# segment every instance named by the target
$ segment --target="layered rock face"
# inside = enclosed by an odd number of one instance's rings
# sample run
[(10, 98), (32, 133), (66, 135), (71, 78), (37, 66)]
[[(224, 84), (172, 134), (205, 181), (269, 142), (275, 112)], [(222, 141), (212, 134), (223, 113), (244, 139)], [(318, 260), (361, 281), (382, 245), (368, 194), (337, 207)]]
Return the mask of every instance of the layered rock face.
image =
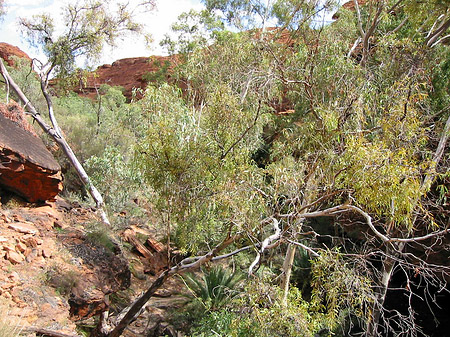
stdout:
[(54, 198), (62, 189), (62, 183), (61, 168), (52, 155), (46, 148), (41, 140), (22, 128), (15, 122), (6, 118), (0, 114), (0, 185), (5, 188), (23, 197), (31, 202), (45, 201)]
[(17, 47), (9, 44), (8, 43), (0, 42), (0, 57), (4, 59), (9, 66), (14, 66), (15, 64), (13, 59), (12, 56), (16, 56), (20, 58), (24, 58), (30, 61), (31, 63), (31, 59), (27, 54)]
[[(23, 109), (16, 102), (12, 101), (8, 104), (0, 104), (0, 188), (9, 190), (23, 197), (31, 202), (36, 202), (49, 200), (54, 198), (62, 189), (62, 181), (61, 168), (52, 155), (37, 136), (33, 129), (26, 120)], [(15, 66), (13, 56), (24, 58), (31, 61), (30, 57), (19, 48), (6, 43), (0, 43), (0, 57), (4, 59), (9, 66)]]
[(145, 74), (157, 72), (164, 67), (172, 67), (177, 61), (177, 56), (153, 56), (151, 57), (141, 57), (121, 59), (115, 62), (110, 65), (108, 64), (98, 67), (94, 74), (89, 75), (85, 84), (80, 87), (77, 91), (83, 96), (91, 98), (96, 98), (98, 88), (103, 84), (107, 84), (111, 86), (120, 86), (124, 88), (124, 94), (129, 101), (132, 97), (133, 89), (145, 89), (147, 85), (147, 81), (143, 78)]
[(38, 137), (35, 131), (25, 118), (25, 114), (21, 106), (11, 99), (9, 104), (4, 104), (0, 103), (0, 115), (2, 115), (8, 119), (14, 122), (23, 129), (35, 136)]

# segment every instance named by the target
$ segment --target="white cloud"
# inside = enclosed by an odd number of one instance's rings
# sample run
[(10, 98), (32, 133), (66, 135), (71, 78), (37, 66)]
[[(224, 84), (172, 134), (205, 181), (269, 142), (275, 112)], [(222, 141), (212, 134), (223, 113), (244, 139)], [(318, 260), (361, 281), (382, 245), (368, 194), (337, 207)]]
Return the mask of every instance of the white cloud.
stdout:
[[(163, 54), (163, 50), (159, 45), (165, 34), (170, 32), (170, 25), (175, 22), (180, 14), (191, 9), (200, 10), (203, 8), (199, 0), (157, 0), (157, 8), (153, 11), (137, 15), (137, 20), (144, 24), (148, 32), (152, 34), (154, 41), (149, 50), (143, 38), (128, 36), (122, 41), (117, 42), (118, 48), (113, 49), (106, 47), (102, 58), (98, 61), (98, 65), (105, 63), (111, 63), (118, 59), (130, 57), (157, 55)], [(18, 27), (16, 23), (19, 17), (29, 18), (35, 14), (46, 13), (50, 14), (56, 22), (57, 32), (65, 29), (62, 24), (61, 11), (61, 6), (74, 1), (68, 0), (7, 0), (8, 12), (4, 22), (0, 26), (0, 36), (4, 42), (16, 45), (27, 53), (32, 57), (38, 57), (43, 55), (37, 55), (35, 50), (28, 46), (26, 42), (21, 39)], [(139, 4), (139, 0), (129, 0), (131, 6)]]
[(46, 2), (48, 2), (48, 0), (8, 0), (6, 3), (7, 6), (13, 6), (15, 5), (23, 7), (26, 6), (38, 6), (42, 5)]
[[(145, 25), (147, 32), (151, 33), (154, 42), (148, 48), (144, 39), (131, 36), (122, 41), (118, 41), (118, 48), (113, 49), (106, 47), (105, 52), (99, 63), (111, 63), (118, 59), (132, 57), (156, 55), (163, 55), (165, 51), (159, 46), (159, 42), (163, 39), (165, 34), (170, 32), (170, 27), (177, 19), (180, 14), (192, 9), (200, 11), (203, 7), (199, 0), (159, 0), (154, 11), (138, 15), (137, 19)], [(137, 0), (130, 2), (137, 3)]]

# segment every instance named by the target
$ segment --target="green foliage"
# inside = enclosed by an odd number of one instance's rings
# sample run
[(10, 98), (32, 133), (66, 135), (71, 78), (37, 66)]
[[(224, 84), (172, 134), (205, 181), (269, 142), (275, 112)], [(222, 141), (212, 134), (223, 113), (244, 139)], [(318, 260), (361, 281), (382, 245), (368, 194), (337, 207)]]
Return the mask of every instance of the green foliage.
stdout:
[(287, 0), (279, 0), (271, 2), (262, 1), (234, 0), (202, 0), (208, 11), (213, 11), (229, 25), (233, 26), (240, 30), (246, 30), (260, 27), (263, 25), (268, 26), (268, 22), (273, 22), (276, 18), (279, 26), (285, 25), (294, 29), (298, 28), (302, 24), (311, 24), (311, 21), (317, 13), (326, 9), (332, 9), (336, 2), (332, 1), (321, 2), (317, 1), (309, 1), (299, 4), (298, 1)]
[(132, 164), (126, 161), (124, 156), (119, 152), (118, 148), (108, 146), (100, 156), (93, 155), (85, 162), (86, 170), (90, 173), (90, 177), (101, 193), (108, 207), (114, 210), (120, 210), (129, 203), (132, 199), (138, 197), (140, 192), (136, 190), (141, 185), (142, 179), (138, 171), (135, 170)]
[(195, 251), (203, 241), (216, 242), (231, 224), (242, 226), (255, 226), (259, 222), (264, 206), (263, 200), (250, 186), (262, 183), (263, 177), (250, 161), (250, 152), (254, 149), (255, 143), (249, 141), (261, 126), (254, 125), (255, 111), (232, 110), (234, 97), (227, 92), (216, 92), (216, 100), (211, 102), (210, 106), (197, 110), (187, 105), (180, 96), (180, 92), (167, 85), (157, 88), (148, 88), (141, 103), (148, 118), (147, 137), (137, 148), (137, 162), (150, 185), (156, 193), (155, 204), (160, 212), (169, 215), (173, 225), (178, 247)]
[[(224, 30), (217, 37), (213, 48), (203, 49), (197, 49), (189, 56), (189, 60), (181, 69), (180, 77), (189, 78), (192, 88), (189, 93), (194, 101), (208, 103), (215, 100), (219, 89), (223, 94), (226, 90), (235, 97), (232, 101), (240, 105), (243, 110), (255, 109), (261, 102), (278, 101), (280, 97), (280, 82), (273, 72), (276, 65), (273, 59), (266, 53), (260, 51), (269, 48), (263, 41), (258, 41), (255, 32), (232, 33)], [(277, 55), (284, 49), (275, 44), (270, 46)], [(268, 108), (265, 103), (261, 106), (262, 112), (267, 112)], [(229, 114), (234, 110), (229, 109)], [(226, 59), (226, 64), (222, 61)]]
[(275, 336), (312, 336), (322, 328), (322, 324), (320, 316), (309, 312), (310, 306), (302, 298), (300, 292), (294, 287), (291, 289), (286, 307), (280, 303), (280, 299), (281, 293), (278, 287), (272, 285), (261, 280), (256, 280), (249, 283), (245, 292), (236, 301), (233, 307), (211, 312), (202, 319), (192, 331), (192, 336), (200, 337), (213, 336), (219, 333), (223, 336), (237, 336), (241, 337), (260, 336), (264, 337)]
[(256, 331), (255, 335), (264, 336), (273, 336), (277, 335), (290, 336), (312, 336), (323, 327), (319, 316), (315, 317), (310, 311), (310, 305), (302, 299), (301, 294), (296, 287), (291, 287), (287, 300), (287, 305), (281, 304), (281, 291), (275, 286), (270, 286), (267, 284), (257, 282), (250, 285), (249, 295), (246, 300), (252, 311), (249, 323)]
[(3, 19), (3, 17), (6, 13), (5, 5), (5, 1), (4, 0), (0, 0), (0, 23)]
[(312, 271), (311, 261), (309, 257), (308, 252), (304, 249), (297, 247), (296, 253), (292, 269), (291, 282), (293, 285), (301, 290), (303, 298), (305, 299), (309, 296), (310, 288), (310, 284), (312, 279), (312, 275), (311, 271)]
[(430, 62), (435, 62), (435, 65), (432, 66), (433, 71), (433, 75), (432, 79), (433, 83), (433, 91), (431, 94), (433, 99), (432, 104), (435, 105), (435, 111), (445, 111), (450, 104), (450, 51), (448, 47), (444, 47), (439, 50), (440, 58), (436, 58), (440, 61), (436, 63), (436, 59), (430, 60)]
[(205, 337), (221, 335), (222, 336), (238, 336), (242, 337), (249, 336), (255, 336), (254, 331), (246, 326), (247, 321), (242, 319), (240, 315), (228, 309), (223, 309), (219, 311), (213, 311), (206, 314), (202, 318), (198, 323), (198, 327), (194, 328), (191, 332), (191, 337)]
[[(102, 85), (99, 89), (99, 94), (97, 102), (74, 95), (68, 95), (55, 99), (55, 111), (61, 127), (66, 132), (66, 137), (94, 183), (103, 195), (107, 206), (113, 211), (120, 211), (129, 206), (132, 199), (143, 195), (147, 193), (143, 187), (140, 172), (136, 170), (132, 162), (134, 155), (134, 145), (142, 135), (146, 126), (141, 121), (140, 108), (127, 104), (121, 88)], [(79, 191), (78, 178), (76, 174), (70, 170), (65, 175), (65, 183), (66, 189)], [(65, 158), (61, 153), (60, 161), (64, 163)], [(63, 167), (69, 166), (67, 162)]]
[(358, 261), (346, 261), (339, 252), (324, 251), (317, 259), (312, 262), (312, 303), (316, 310), (320, 311), (325, 310), (325, 314), (324, 318), (329, 328), (334, 329), (340, 322), (342, 312), (350, 312), (364, 322), (368, 319), (369, 311), (374, 300), (375, 296), (370, 279), (365, 276), (366, 270), (364, 270), (363, 265), (358, 265)]
[(55, 113), (61, 128), (66, 133), (66, 137), (73, 150), (78, 156), (80, 161), (82, 162), (95, 153), (99, 153), (103, 148), (96, 142), (96, 132), (95, 128), (96, 122), (96, 117), (93, 103), (89, 100), (81, 97), (73, 93), (73, 94), (55, 99), (54, 107)]
[(114, 10), (108, 3), (92, 0), (88, 0), (65, 6), (62, 11), (64, 32), (60, 33), (55, 30), (55, 25), (52, 17), (47, 14), (35, 15), (31, 18), (22, 18), (20, 22), (23, 32), (29, 43), (37, 48), (41, 48), (58, 74), (60, 81), (73, 74), (77, 57), (84, 56), (88, 61), (93, 60), (101, 54), (104, 44), (115, 45), (115, 41), (126, 33), (142, 33), (142, 26), (133, 20), (132, 10), (127, 3), (118, 3)]
[(174, 41), (167, 33), (160, 43), (171, 55), (176, 54), (182, 54), (186, 55), (197, 49), (206, 47), (211, 41), (214, 35), (223, 28), (223, 25), (216, 16), (214, 16), (209, 10), (197, 11), (191, 10), (191, 11), (183, 13), (178, 17), (178, 21), (171, 26), (172, 31), (177, 35), (177, 37)]
[[(15, 66), (13, 67), (6, 66), (9, 73), (16, 83), (22, 90), (24, 93), (35, 106), (39, 111), (46, 111), (47, 106), (44, 97), (42, 96), (39, 79), (36, 74), (32, 70), (30, 61), (24, 58), (20, 58), (16, 56), (9, 56), (15, 61)], [(10, 96), (19, 103), (18, 99), (12, 90), (10, 90)]]
[(95, 246), (100, 246), (104, 248), (111, 253), (113, 253), (117, 250), (117, 246), (114, 242), (110, 235), (112, 235), (111, 230), (104, 225), (100, 223), (95, 223), (89, 225), (87, 229), (86, 238), (87, 241)]
[(409, 156), (405, 149), (393, 151), (381, 143), (365, 143), (361, 141), (349, 139), (347, 152), (341, 157), (346, 166), (347, 172), (341, 177), (343, 186), (354, 190), (354, 196), (358, 202), (365, 206), (374, 213), (387, 216), (397, 223), (406, 225), (406, 228), (411, 228), (411, 216), (416, 202), (422, 194), (421, 183), (421, 166), (413, 161), (413, 157)]
[(196, 300), (201, 302), (204, 311), (210, 310), (214, 311), (221, 308), (231, 301), (238, 293), (235, 289), (240, 281), (243, 279), (243, 274), (239, 272), (230, 273), (224, 267), (217, 266), (208, 270), (202, 269), (203, 276), (200, 281), (195, 274), (186, 274), (183, 280), (189, 292), (188, 296), (192, 301)]
[[(332, 2), (280, 0), (275, 1), (205, 0), (207, 11), (184, 13), (173, 27), (178, 41), (168, 38), (163, 42), (171, 53), (181, 53), (183, 63), (173, 70), (173, 77), (186, 85), (182, 90), (164, 83), (169, 64), (159, 64), (160, 69), (144, 78), (157, 82), (144, 92), (142, 100), (128, 104), (119, 87), (100, 86), (96, 102), (69, 95), (56, 99), (55, 109), (62, 128), (112, 210), (129, 209), (131, 199), (142, 196), (149, 198), (155, 224), (170, 232), (170, 242), (183, 251), (195, 254), (206, 251), (233, 234), (242, 234), (242, 242), (255, 243), (268, 236), (266, 218), (272, 216), (279, 220), (286, 238), (293, 233), (307, 245), (316, 245), (301, 234), (307, 226), (318, 232), (316, 223), (297, 218), (306, 203), (309, 211), (337, 205), (348, 199), (372, 216), (381, 233), (410, 237), (422, 222), (433, 223), (433, 217), (427, 215), (429, 204), (444, 203), (448, 195), (448, 177), (443, 173), (434, 190), (424, 184), (424, 177), (446, 170), (431, 161), (448, 114), (450, 65), (448, 46), (425, 47), (426, 34), (447, 4), (438, 0), (421, 2), (416, 13), (411, 0), (396, 9), (395, 15), (383, 11), (369, 44), (368, 60), (362, 67), (359, 63), (360, 50), (348, 51), (360, 34), (354, 11), (341, 10), (338, 22), (314, 30), (315, 14), (323, 6), (331, 8)], [(240, 278), (217, 268), (204, 272), (203, 281), (188, 275), (185, 281), (197, 299), (186, 306), (184, 314), (193, 323), (192, 336), (312, 336), (320, 331), (330, 334), (355, 319), (363, 329), (369, 320), (380, 281), (373, 265), (365, 264), (359, 248), (382, 250), (389, 246), (374, 246), (370, 239), (363, 245), (347, 236), (312, 261), (303, 249), (296, 256), (292, 280), (304, 293), (292, 286), (284, 305), (281, 292), (272, 282), (256, 279), (247, 283), (246, 292), (235, 297), (232, 289)], [(109, 15), (101, 4), (92, 3), (83, 19), (73, 21), (74, 33), (65, 40), (53, 35), (52, 20), (44, 16), (25, 22), (33, 40), (39, 42), (61, 74), (72, 72), (76, 55), (95, 56), (104, 41), (115, 38), (112, 25), (96, 37), (91, 34)], [(281, 30), (231, 32), (224, 29), (224, 23), (240, 28), (266, 27), (276, 19)], [(272, 256), (264, 256), (279, 271), (285, 246), (280, 244)], [(361, 7), (363, 25), (373, 18), (373, 6)], [(94, 231), (90, 236), (104, 246), (108, 246), (109, 237)], [(25, 71), (18, 69), (16, 75), (24, 84), (28, 80)], [(71, 43), (78, 37), (86, 38), (78, 50)], [(346, 212), (346, 217), (334, 217), (335, 222), (356, 220)], [(70, 6), (66, 13), (69, 20), (78, 7)], [(345, 255), (336, 250), (337, 245), (354, 254)], [(32, 80), (29, 94), (33, 95), (37, 82)]]
[[(155, 60), (154, 62), (153, 60), (153, 66), (157, 69), (154, 71), (147, 72), (142, 75), (142, 79), (152, 85), (160, 85), (166, 82), (167, 82), (168, 71), (171, 65), (170, 61), (166, 60), (165, 60), (163, 64), (159, 60)], [(149, 62), (152, 62), (151, 58)]]
[[(428, 33), (433, 31), (443, 23), (449, 20), (448, 12), (450, 8), (448, 1), (438, 0), (418, 1), (420, 0), (412, 0), (405, 3), (404, 12), (410, 17), (409, 21), (416, 31), (421, 32), (426, 32)], [(419, 35), (421, 39), (426, 39), (427, 35), (423, 33)], [(442, 37), (448, 33), (448, 29), (443, 31)]]

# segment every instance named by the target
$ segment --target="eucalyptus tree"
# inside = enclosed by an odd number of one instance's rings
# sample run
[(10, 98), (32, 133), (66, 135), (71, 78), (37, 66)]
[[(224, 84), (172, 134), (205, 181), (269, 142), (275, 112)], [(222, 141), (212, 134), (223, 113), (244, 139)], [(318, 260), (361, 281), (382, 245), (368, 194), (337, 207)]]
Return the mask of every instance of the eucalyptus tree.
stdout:
[[(266, 30), (264, 36), (256, 31), (244, 33), (217, 33), (215, 43), (193, 51), (182, 68), (181, 79), (185, 79), (193, 101), (184, 114), (189, 119), (174, 118), (180, 131), (166, 132), (166, 122), (153, 123), (149, 147), (142, 148), (143, 162), (160, 161), (143, 167), (149, 181), (164, 198), (160, 208), (176, 215), (170, 222), (188, 241), (185, 246), (191, 251), (202, 251), (200, 243), (218, 244), (228, 229), (255, 241), (257, 256), (249, 269), (253, 272), (265, 250), (277, 243), (288, 243), (283, 271), (285, 294), (289, 286), (289, 276), (296, 246), (306, 249), (314, 261), (322, 255), (338, 257), (355, 266), (354, 272), (361, 277), (362, 283), (373, 285), (364, 300), (345, 304), (325, 295), (322, 299), (330, 305), (328, 310), (337, 312), (345, 305), (363, 320), (367, 335), (376, 336), (392, 329), (414, 336), (419, 331), (412, 306), (406, 315), (396, 311), (397, 319), (388, 315), (384, 305), (394, 272), (403, 273), (408, 283), (408, 296), (413, 297), (411, 272), (422, 281), (443, 286), (449, 271), (446, 265), (434, 265), (416, 253), (419, 248), (431, 252), (448, 232), (441, 217), (431, 209), (444, 206), (442, 199), (436, 198), (433, 185), (445, 171), (447, 159), (444, 150), (447, 146), (450, 123), (447, 105), (436, 111), (436, 84), (448, 75), (448, 47), (439, 42), (431, 51), (423, 36), (417, 39), (417, 28), (405, 20), (409, 9), (407, 1), (381, 1), (380, 5), (370, 2), (353, 12), (344, 12), (336, 24), (311, 29), (313, 2), (204, 1), (209, 11), (220, 13), (227, 23), (246, 28), (258, 26), (264, 29), (266, 18), (278, 18), (278, 30)], [(326, 216), (344, 236), (334, 237), (328, 254), (317, 242), (321, 235), (310, 218)], [(318, 273), (315, 285), (332, 293), (332, 276)], [(348, 51), (358, 37), (366, 41), (360, 54)], [(353, 239), (348, 232), (349, 226), (361, 228), (363, 235)], [(440, 102), (447, 102), (449, 91), (439, 89)], [(343, 286), (350, 296), (356, 292), (346, 280)], [(240, 153), (247, 159), (239, 165), (234, 158)], [(182, 151), (167, 148), (168, 144), (178, 144)], [(444, 25), (439, 36), (444, 37), (445, 15), (439, 18)], [(223, 170), (231, 170), (234, 175), (224, 174)], [(396, 9), (396, 17), (389, 12), (391, 8)], [(338, 269), (329, 268), (330, 272), (339, 273)], [(428, 6), (440, 4), (429, 1)], [(345, 254), (336, 253), (339, 247)]]
[[(162, 272), (143, 294), (115, 320), (102, 317), (101, 336), (118, 336), (140, 313), (148, 300), (169, 277), (242, 252), (252, 252), (254, 259), (247, 268), (254, 278), (267, 250), (272, 249), (285, 256), (281, 272), (285, 297), (291, 287), (289, 275), (297, 246), (307, 252), (312, 262), (312, 300), (328, 317), (324, 326), (333, 330), (339, 321), (338, 316), (345, 311), (358, 318), (367, 336), (383, 335), (388, 331), (414, 336), (419, 330), (412, 305), (406, 314), (397, 311), (391, 317), (384, 304), (395, 271), (405, 276), (405, 293), (412, 299), (414, 284), (420, 282), (445, 287), (445, 277), (450, 273), (446, 265), (433, 265), (417, 251), (433, 253), (449, 233), (443, 218), (434, 210), (445, 209), (445, 183), (440, 197), (436, 197), (436, 181), (444, 177), (448, 158), (446, 154), (450, 124), (448, 101), (448, 47), (440, 43), (431, 48), (416, 37), (417, 28), (404, 22), (403, 11), (394, 18), (385, 11), (397, 3), (386, 1), (376, 19), (363, 5), (360, 12), (344, 12), (335, 24), (325, 27), (313, 27), (314, 14), (321, 8), (313, 1), (219, 1), (204, 1), (210, 12), (239, 28), (262, 28), (238, 33), (219, 29), (215, 17), (207, 18), (207, 13), (186, 15), (178, 27), (183, 36), (182, 47), (189, 46), (185, 61), (174, 75), (185, 84), (183, 91), (169, 85), (149, 87), (140, 103), (145, 140), (136, 147), (136, 160), (147, 182), (153, 189), (155, 210), (180, 248), (191, 256)], [(364, 33), (377, 38), (377, 48), (367, 48), (364, 62), (360, 63), (362, 55), (347, 51), (361, 35), (360, 24), (366, 21)], [(206, 30), (216, 27), (204, 37), (188, 23), (191, 18), (200, 20)], [(320, 232), (316, 218), (326, 219), (332, 230)], [(266, 29), (271, 20), (277, 20), (277, 29)]]
[[(104, 222), (109, 223), (107, 216), (103, 209), (103, 198), (89, 178), (81, 164), (66, 141), (54, 115), (52, 98), (48, 90), (49, 80), (53, 76), (57, 76), (60, 83), (69, 84), (68, 80), (79, 76), (76, 71), (76, 60), (83, 56), (87, 61), (93, 60), (100, 55), (105, 44), (114, 45), (117, 39), (128, 33), (143, 33), (141, 25), (134, 21), (134, 13), (127, 2), (113, 4), (109, 1), (102, 1), (88, 0), (65, 6), (62, 10), (63, 24), (63, 31), (59, 32), (53, 18), (47, 14), (34, 15), (31, 19), (26, 18), (20, 19), (20, 25), (29, 43), (43, 51), (47, 58), (45, 61), (33, 60), (33, 68), (39, 75), (42, 93), (47, 103), (47, 111), (51, 126), (45, 120), (14, 81), (0, 59), (0, 70), (8, 86), (10, 86), (44, 131), (50, 135), (63, 151), (75, 169), (79, 177), (93, 198)], [(153, 9), (154, 1), (143, 1), (137, 6), (142, 6), (147, 10)]]

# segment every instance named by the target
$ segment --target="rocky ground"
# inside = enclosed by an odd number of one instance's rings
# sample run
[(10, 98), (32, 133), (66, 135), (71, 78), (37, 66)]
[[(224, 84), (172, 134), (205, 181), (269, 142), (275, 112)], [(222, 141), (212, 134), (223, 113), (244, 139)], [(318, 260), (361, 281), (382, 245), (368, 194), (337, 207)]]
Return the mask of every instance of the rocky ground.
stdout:
[[(167, 251), (163, 245), (154, 239), (153, 233), (141, 226), (131, 226), (119, 232), (118, 240), (121, 247), (109, 240), (93, 212), (75, 203), (71, 203), (59, 197), (55, 201), (42, 204), (33, 204), (25, 202), (18, 197), (8, 193), (3, 195), (0, 210), (0, 289), (0, 308), (2, 316), (8, 315), (8, 320), (21, 329), (24, 335), (35, 336), (33, 332), (25, 333), (31, 328), (47, 329), (71, 335), (79, 334), (78, 326), (90, 327), (95, 324), (95, 316), (110, 306), (113, 312), (119, 311), (148, 286), (167, 261)], [(179, 296), (172, 296), (182, 289), (179, 281), (173, 279), (148, 305), (143, 315), (125, 332), (124, 336), (145, 336), (176, 335), (166, 322), (167, 312), (179, 302)]]
[[(50, 285), (49, 281), (52, 271), (58, 269), (64, 270), (75, 266), (74, 258), (61, 242), (58, 233), (71, 225), (65, 215), (66, 212), (76, 211), (76, 209), (65, 209), (61, 200), (39, 206), (29, 206), (19, 199), (14, 197), (2, 204), (0, 211), (0, 265), (2, 272), (0, 276), (0, 301), (3, 306), (3, 315), (8, 314), (15, 323), (21, 327), (36, 326), (38, 325), (43, 328), (53, 329), (68, 333), (73, 333), (76, 327), (74, 322), (70, 318), (70, 308), (67, 298), (61, 295), (62, 290)], [(87, 222), (90, 217), (86, 215), (85, 219)]]

